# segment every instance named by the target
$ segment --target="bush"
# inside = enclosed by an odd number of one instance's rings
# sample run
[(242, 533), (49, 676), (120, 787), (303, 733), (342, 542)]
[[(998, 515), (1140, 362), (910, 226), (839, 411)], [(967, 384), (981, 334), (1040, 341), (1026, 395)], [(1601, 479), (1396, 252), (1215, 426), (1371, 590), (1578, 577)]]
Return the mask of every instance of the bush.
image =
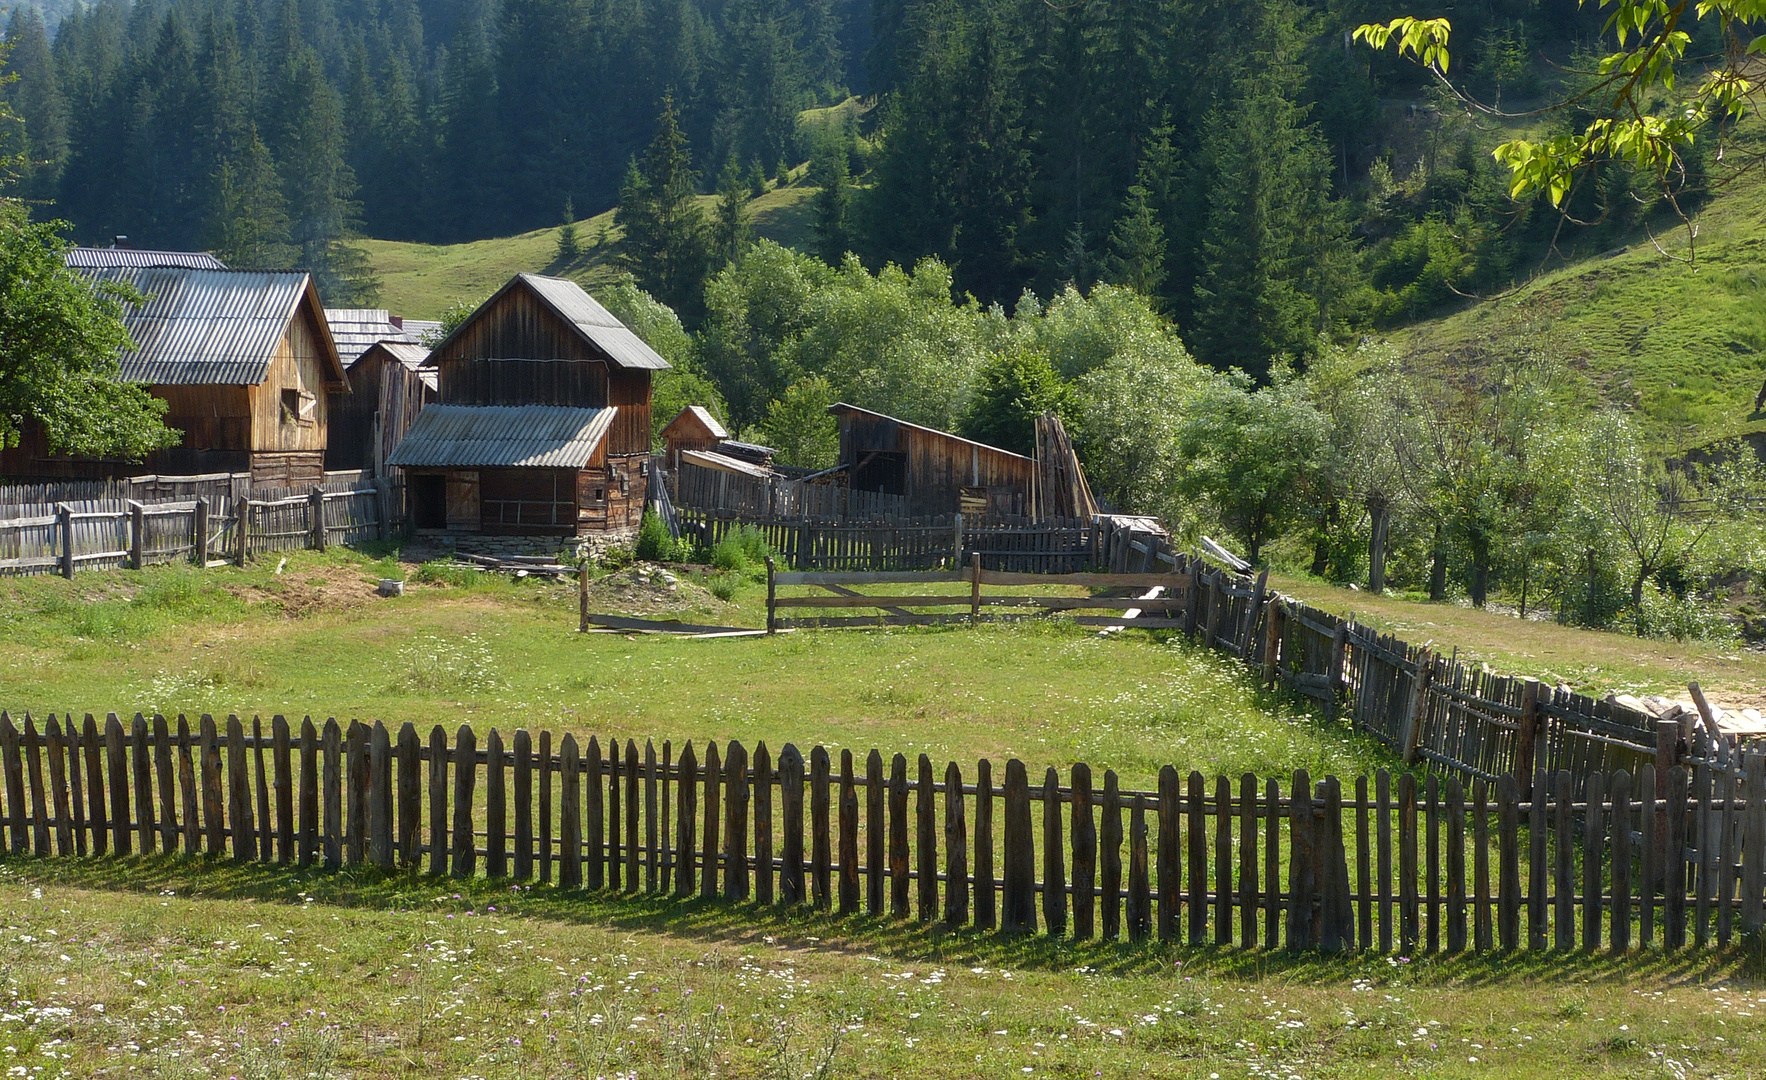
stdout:
[(720, 572), (709, 576), (706, 580), (706, 585), (709, 591), (717, 598), (725, 602), (729, 602), (733, 600), (741, 583), (741, 578), (737, 574)]
[(710, 559), (711, 565), (718, 571), (756, 576), (757, 572), (763, 573), (766, 559), (773, 554), (762, 533), (756, 528), (744, 525), (727, 535), (712, 548)]
[(1641, 603), (1633, 613), (1638, 636), (1655, 638), (1671, 638), (1677, 641), (1697, 640), (1715, 642), (1733, 642), (1739, 637), (1737, 629), (1719, 606), (1707, 603), (1690, 591), (1683, 597), (1678, 597), (1650, 582), (1645, 585)]
[(654, 512), (646, 509), (634, 550), (636, 558), (643, 561), (664, 562), (681, 562), (690, 560), (692, 552), (692, 543), (684, 538), (678, 540), (670, 535), (666, 526)]

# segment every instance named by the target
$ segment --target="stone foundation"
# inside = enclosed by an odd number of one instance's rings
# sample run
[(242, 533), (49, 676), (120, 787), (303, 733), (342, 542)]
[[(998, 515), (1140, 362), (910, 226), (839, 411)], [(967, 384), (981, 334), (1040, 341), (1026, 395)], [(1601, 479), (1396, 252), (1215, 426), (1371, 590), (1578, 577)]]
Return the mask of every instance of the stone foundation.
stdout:
[(425, 533), (418, 536), (419, 543), (462, 553), (498, 557), (523, 556), (554, 556), (569, 562), (582, 558), (599, 559), (613, 546), (632, 546), (636, 542), (639, 530), (635, 526), (573, 537), (488, 535), (472, 533)]

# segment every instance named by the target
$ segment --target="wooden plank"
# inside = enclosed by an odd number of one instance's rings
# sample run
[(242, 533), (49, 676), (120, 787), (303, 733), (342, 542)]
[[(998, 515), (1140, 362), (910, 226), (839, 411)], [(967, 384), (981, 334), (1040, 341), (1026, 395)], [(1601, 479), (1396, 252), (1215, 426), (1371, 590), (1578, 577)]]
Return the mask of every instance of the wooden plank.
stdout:
[[(616, 736), (609, 740), (606, 752), (604, 832), (591, 831), (588, 837), (588, 858), (604, 864), (604, 878), (597, 878), (591, 870), (588, 885), (593, 889), (604, 882), (606, 888), (618, 892), (621, 887), (623, 865), (621, 860), (622, 814), (620, 782), (621, 768), (619, 743)], [(705, 866), (711, 877), (710, 891), (702, 894), (708, 898), (716, 895), (718, 852), (714, 845), (706, 849)], [(591, 753), (589, 780), (599, 792), (602, 776), (599, 754)], [(717, 748), (715, 743), (708, 743), (706, 768), (712, 771)], [(707, 837), (720, 836), (718, 828), (708, 828)], [(714, 800), (708, 799), (706, 812), (711, 813)], [(721, 774), (721, 761), (714, 767)], [(597, 745), (591, 740), (591, 752)]]
[[(962, 583), (968, 581), (968, 574), (958, 571), (880, 572), (840, 572), (811, 571), (807, 572), (779, 572), (774, 575), (775, 586), (802, 586), (904, 584)], [(1010, 582), (996, 582), (1000, 584), (1013, 584)]]
[(366, 857), (367, 819), (367, 757), (364, 727), (360, 722), (352, 720), (345, 734), (344, 746), (345, 808), (345, 863), (358, 866)]
[[(1383, 954), (1391, 954), (1394, 943), (1393, 922), (1392, 841), (1391, 820), (1392, 812), (1390, 771), (1381, 767), (1376, 774), (1376, 806), (1378, 917), (1379, 951)], [(1362, 839), (1365, 850), (1366, 840), (1365, 834)]]
[(1063, 832), (1061, 821), (1061, 800), (1058, 771), (1051, 766), (1045, 773), (1041, 799), (1043, 852), (1042, 897), (1043, 924), (1048, 936), (1059, 938), (1065, 935), (1067, 923)]
[(843, 749), (841, 753), (838, 804), (838, 852), (839, 874), (837, 911), (841, 916), (856, 914), (860, 909), (859, 858), (858, 849), (859, 807), (853, 758), (850, 749)]
[(1399, 947), (1403, 955), (1413, 955), (1420, 940), (1420, 927), (1417, 880), (1418, 872), (1417, 789), (1415, 775), (1407, 770), (1398, 777), (1398, 825)]
[(1129, 859), (1127, 908), (1128, 935), (1131, 942), (1142, 942), (1148, 938), (1151, 930), (1150, 891), (1148, 857), (1148, 829), (1145, 796), (1138, 793), (1133, 796), (1129, 835)]
[(1519, 918), (1522, 892), (1519, 849), (1519, 786), (1513, 774), (1506, 774), (1498, 780), (1498, 826), (1500, 850), (1499, 871), (1499, 943), (1502, 950), (1512, 951), (1520, 947)]
[(1001, 916), (1001, 932), (1009, 934), (1033, 933), (1036, 925), (1034, 885), (1034, 857), (1027, 772), (1021, 759), (1012, 758), (1007, 761), (1004, 787), (1005, 809), (1004, 832), (1004, 892)]
[[(568, 890), (582, 888), (584, 884), (583, 811), (582, 789), (583, 785), (582, 755), (573, 734), (566, 734), (560, 742), (559, 843), (558, 887)], [(588, 858), (589, 874), (595, 875), (600, 864), (599, 852), (591, 851)], [(599, 768), (597, 762), (590, 774), (589, 788), (599, 789)], [(590, 759), (593, 764), (598, 754), (596, 741), (590, 740)], [(592, 796), (589, 805), (592, 809), (600, 800)]]
[(253, 721), (252, 744), (255, 781), (255, 836), (257, 844), (257, 858), (264, 863), (271, 862), (274, 856), (272, 815), (269, 788), (269, 776), (266, 766), (265, 748), (267, 740), (263, 736), (260, 719), (255, 715)]
[[(51, 713), (45, 728), (45, 741), (49, 787), (48, 810), (53, 814), (55, 853), (61, 857), (74, 855), (74, 846), (68, 780), (67, 744), (59, 720)], [(162, 797), (169, 806), (173, 803), (172, 785), (169, 779), (171, 757), (168, 739), (162, 737), (156, 745), (156, 751), (163, 745), (167, 769), (167, 780), (162, 786)], [(173, 814), (161, 813), (162, 827), (168, 823), (173, 831), (165, 843), (165, 851), (176, 851), (176, 819)], [(159, 723), (164, 728), (163, 716)]]
[[(1072, 839), (1073, 858), (1070, 885), (1071, 893), (1073, 936), (1078, 941), (1090, 940), (1096, 931), (1094, 922), (1097, 839), (1093, 807), (1092, 777), (1089, 765), (1077, 762), (1070, 769), (1071, 806), (1069, 828)], [(947, 780), (947, 800), (952, 790)]]
[(1541, 756), (1536, 777), (1531, 780), (1527, 821), (1529, 830), (1528, 907), (1528, 948), (1542, 952), (1548, 947), (1548, 912), (1547, 895), (1549, 876), (1547, 849), (1549, 822), (1547, 807), (1550, 796), (1548, 776)]
[(887, 860), (886, 855), (886, 838), (887, 834), (885, 786), (886, 782), (880, 752), (873, 748), (866, 757), (866, 912), (875, 918), (883, 914)]
[(507, 835), (507, 781), (506, 762), (501, 732), (493, 726), (486, 734), (485, 747), (485, 790), (486, 800), (485, 823), (485, 868), (487, 877), (500, 878), (507, 876), (508, 870)]
[(1182, 885), (1181, 850), (1179, 827), (1182, 795), (1179, 778), (1174, 766), (1166, 765), (1161, 768), (1158, 779), (1158, 812), (1159, 829), (1157, 855), (1157, 932), (1160, 941), (1174, 941), (1179, 939), (1179, 917)]
[[(27, 712), (21, 741), (31, 792), (31, 849), (37, 856), (48, 856), (51, 852), (51, 845), (48, 815), (48, 795), (42, 759), (42, 741), (32, 717)], [(151, 851), (151, 839), (146, 850)]]
[(1279, 947), (1284, 913), (1281, 898), (1281, 884), (1279, 858), (1281, 845), (1279, 791), (1279, 781), (1272, 777), (1266, 780), (1264, 809), (1267, 816), (1265, 832), (1263, 878), (1265, 883), (1264, 906), (1264, 947), (1272, 951)]
[(1214, 940), (1217, 945), (1230, 944), (1232, 937), (1232, 810), (1231, 783), (1225, 775), (1216, 777), (1214, 806), (1215, 826), (1215, 851)]
[[(447, 802), (448, 784), (447, 740), (445, 730), (439, 723), (432, 727), (429, 743), (428, 788), (429, 804), (429, 823), (428, 849), (430, 858), (429, 873), (435, 877), (446, 873), (449, 852)], [(327, 822), (334, 821), (334, 812), (330, 809), (335, 787), (333, 780), (334, 772), (328, 757), (327, 776)], [(330, 746), (336, 745), (329, 728), (327, 736)]]
[(517, 727), (512, 735), (514, 816), (513, 821), (513, 859), (512, 874), (517, 881), (526, 881), (533, 877), (533, 757), (530, 733), (524, 728)]
[(1447, 781), (1445, 795), (1447, 819), (1446, 839), (1447, 905), (1447, 950), (1451, 953), (1462, 953), (1467, 947), (1466, 894), (1465, 867), (1464, 863), (1466, 806), (1463, 788), (1457, 776), (1450, 776)]
[(1641, 947), (1648, 949), (1654, 943), (1657, 908), (1656, 895), (1662, 880), (1661, 870), (1663, 850), (1659, 842), (1658, 825), (1661, 819), (1658, 813), (1661, 791), (1657, 783), (1662, 777), (1653, 763), (1645, 763), (1639, 768), (1636, 792), (1641, 806), (1639, 817), (1641, 869), (1638, 883), (1639, 901), (1639, 937)]
[(811, 892), (813, 904), (816, 910), (825, 912), (831, 909), (830, 792), (830, 757), (825, 747), (818, 745), (811, 752)]
[[(945, 855), (945, 888), (943, 919), (946, 928), (957, 929), (968, 921), (969, 901), (968, 842), (961, 772), (956, 762), (947, 762), (944, 780), (946, 796), (944, 806)], [(853, 808), (856, 816), (856, 796)]]
[(1746, 754), (1744, 770), (1745, 782), (1745, 804), (1740, 845), (1742, 856), (1740, 922), (1744, 935), (1759, 934), (1766, 925), (1766, 909), (1763, 905), (1763, 888), (1766, 884), (1766, 755), (1756, 751)]
[(586, 796), (583, 800), (572, 798), (572, 802), (582, 805), (579, 816), (580, 848), (586, 849), (586, 863), (579, 878), (581, 887), (594, 891), (602, 889), (608, 882), (606, 819), (607, 809), (606, 795), (602, 781), (604, 759), (598, 737), (591, 734), (585, 750), (579, 750), (579, 771), (586, 765), (587, 773), (573, 789)]
[(1157, 586), (1163, 586), (1174, 592), (1184, 592), (1188, 587), (1190, 579), (1188, 573), (1105, 573), (1085, 572), (1069, 574), (1049, 574), (997, 571), (982, 567), (979, 583), (986, 585), (1009, 586), (1060, 585), (1091, 588), (1132, 588), (1145, 591)]
[[(148, 724), (143, 714), (138, 712), (132, 721), (130, 731), (131, 769), (134, 792), (134, 808), (137, 839), (141, 854), (150, 856), (155, 850), (157, 834), (152, 787), (153, 773)], [(48, 854), (48, 831), (45, 811), (37, 816), (43, 835), (42, 853)], [(33, 763), (35, 771), (33, 778), (34, 789), (39, 793), (43, 791), (40, 766)], [(32, 743), (38, 742), (32, 730)], [(263, 823), (267, 830), (268, 820)], [(35, 757), (35, 746), (31, 751)]]
[(476, 759), (476, 735), (468, 724), (461, 724), (457, 731), (454, 776), (451, 875), (459, 880), (476, 876), (477, 855), (473, 808), (477, 776)]
[(905, 756), (897, 752), (891, 760), (888, 794), (889, 823), (888, 846), (888, 862), (890, 893), (890, 914), (892, 918), (906, 918), (909, 913), (909, 884), (910, 862), (906, 761)]
[[(754, 896), (761, 905), (771, 906), (775, 901), (773, 858), (774, 823), (773, 812), (773, 765), (770, 751), (763, 740), (756, 745), (752, 760), (752, 801), (754, 820), (754, 867), (755, 873)], [(855, 851), (850, 871), (854, 876), (853, 888), (856, 896), (857, 859)], [(647, 763), (653, 772), (654, 761), (647, 744)], [(841, 809), (844, 815), (847, 811), (845, 800), (847, 794), (843, 789)], [(655, 804), (653, 793), (647, 792), (647, 807)], [(842, 857), (843, 873), (847, 864), (844, 853)], [(856, 824), (856, 798), (852, 813)], [(655, 891), (655, 883), (649, 883), (650, 891)], [(655, 847), (652, 837), (651, 850)]]
[(921, 923), (929, 923), (937, 919), (939, 911), (937, 881), (938, 866), (937, 825), (933, 768), (929, 755), (921, 754), (917, 760), (915, 809), (916, 839), (915, 865), (916, 871), (916, 914)]
[(1605, 776), (1595, 771), (1586, 778), (1585, 795), (1582, 899), (1583, 949), (1588, 952), (1597, 951), (1601, 938), (1602, 892), (1604, 875), (1602, 866), (1605, 836), (1604, 800), (1605, 794)]
[(1708, 763), (1700, 763), (1694, 773), (1692, 797), (1695, 803), (1692, 842), (1697, 848), (1694, 919), (1694, 945), (1702, 950), (1709, 944), (1711, 904), (1716, 894), (1713, 878), (1717, 865), (1715, 854), (1717, 842), (1712, 830), (1716, 820), (1713, 814), (1713, 771)]
[(978, 760), (976, 777), (974, 885), (974, 924), (977, 929), (986, 930), (993, 929), (997, 922), (997, 896), (994, 872), (993, 792), (990, 761), (984, 757)]
[(551, 733), (543, 730), (540, 734), (538, 754), (538, 776), (539, 780), (538, 809), (539, 880), (544, 883), (550, 883), (553, 879), (554, 846), (553, 783), (553, 761), (551, 751)]
[(395, 862), (391, 754), (390, 736), (383, 722), (377, 720), (369, 733), (368, 810), (368, 862), (381, 870), (390, 870)]
[(421, 743), (414, 724), (408, 721), (401, 725), (397, 745), (397, 797), (398, 847), (401, 867), (410, 868), (420, 866), (422, 853), (421, 782)]
[(739, 741), (730, 741), (725, 758), (725, 793), (724, 896), (726, 900), (739, 901), (747, 899), (750, 894), (748, 868), (748, 756), (745, 748)]
[(1186, 809), (1188, 872), (1189, 889), (1188, 898), (1188, 941), (1192, 946), (1205, 945), (1208, 908), (1208, 855), (1205, 836), (1206, 815), (1205, 806), (1206, 795), (1204, 778), (1198, 770), (1192, 770), (1188, 777)]
[(1573, 780), (1568, 770), (1561, 770), (1556, 774), (1553, 790), (1554, 883), (1553, 938), (1554, 947), (1561, 952), (1571, 951), (1575, 943), (1575, 919), (1573, 893), (1573, 864), (1575, 848), (1572, 805), (1574, 797)]
[[(173, 759), (173, 749), (169, 726), (164, 715), (155, 714), (152, 724), (152, 745), (156, 783), (160, 801), (158, 818), (160, 831), (160, 850), (168, 854), (177, 852), (179, 835), (178, 804)], [(65, 821), (65, 816), (58, 808), (57, 817), (58, 829)], [(51, 753), (59, 758), (59, 748), (51, 746)], [(65, 795), (57, 785), (57, 795), (65, 800)], [(286, 744), (286, 721), (282, 729)], [(292, 840), (287, 847), (292, 851)]]
[(1287, 947), (1291, 950), (1311, 949), (1317, 943), (1313, 935), (1315, 894), (1313, 790), (1308, 772), (1302, 769), (1294, 773), (1289, 801), (1289, 833), (1290, 837), (1289, 900), (1286, 924)]
[[(181, 713), (178, 718), (177, 757), (178, 777), (183, 809), (183, 847), (185, 855), (194, 857), (200, 853), (202, 832), (200, 811), (201, 799), (196, 769), (191, 754), (191, 735), (187, 718)], [(70, 770), (77, 784), (79, 774), (77, 760), (70, 760)], [(80, 799), (77, 785), (74, 794), (76, 805)], [(76, 847), (84, 855), (83, 844), (77, 842)], [(73, 732), (73, 724), (70, 716), (69, 733)]]
[(804, 764), (801, 752), (790, 742), (782, 748), (779, 761), (782, 865), (779, 884), (780, 902), (788, 908), (806, 903), (803, 837), (804, 813), (803, 797)]
[(1474, 949), (1478, 952), (1488, 952), (1494, 948), (1494, 931), (1492, 915), (1492, 872), (1490, 863), (1489, 808), (1489, 782), (1481, 777), (1474, 781), (1474, 806), (1476, 815), (1474, 825), (1474, 928)]
[[(89, 852), (82, 761), (82, 743), (78, 724), (73, 714), (69, 713), (64, 716), (65, 725), (64, 734), (67, 750), (67, 776), (69, 788), (73, 850), (76, 855), (84, 856)], [(3, 835), (4, 818), (0, 816), (0, 851), (5, 851)], [(4, 781), (0, 780), (0, 789)]]
[(276, 713), (271, 722), (273, 785), (275, 792), (275, 810), (276, 862), (286, 866), (295, 860), (295, 798), (289, 724), (285, 716)]
[(708, 741), (702, 770), (703, 794), (701, 851), (700, 898), (711, 899), (716, 897), (719, 854), (720, 817), (721, 813), (720, 790), (722, 775), (721, 759), (716, 741)]
[[(674, 896), (685, 899), (693, 894), (696, 884), (695, 864), (696, 852), (697, 797), (699, 789), (699, 769), (691, 741), (684, 745), (678, 767), (677, 864), (675, 869)], [(787, 822), (784, 840), (788, 871), (796, 870), (798, 890), (801, 894), (801, 841), (793, 836), (790, 819), (793, 803), (788, 799), (786, 804)], [(786, 769), (795, 768), (797, 784), (796, 807), (801, 813), (801, 761), (792, 745), (786, 744), (783, 764)], [(797, 844), (799, 858), (795, 866), (790, 863), (794, 838)]]
[(8, 714), (0, 710), (0, 759), (3, 763), (6, 793), (6, 824), (8, 836), (8, 850), (15, 855), (25, 854), (28, 849), (26, 822), (26, 801), (23, 758), (21, 751), (19, 730)]
[(955, 607), (970, 608), (972, 599), (970, 595), (954, 596), (929, 595), (903, 596), (821, 595), (823, 596), (777, 597), (775, 601), (776, 608), (818, 609), (936, 607)]
[[(624, 794), (624, 891), (630, 895), (640, 889), (639, 873), (642, 853), (639, 842), (641, 807), (639, 802), (640, 764), (635, 741), (627, 738), (623, 772)], [(746, 754), (736, 769), (737, 785), (732, 789), (731, 808), (742, 824), (743, 856), (740, 867), (726, 865), (726, 874), (739, 873), (743, 899), (747, 897), (746, 850)], [(742, 794), (742, 802), (738, 808), (735, 799), (736, 792)], [(735, 830), (729, 830), (728, 835), (735, 838)]]
[(1124, 837), (1123, 809), (1117, 774), (1108, 768), (1104, 773), (1103, 789), (1100, 797), (1101, 827), (1099, 838), (1099, 887), (1101, 904), (1100, 935), (1106, 941), (1119, 940), (1121, 933), (1122, 893), (1123, 879), (1122, 848)]
[[(342, 761), (342, 733), (334, 718), (328, 718), (320, 741), (323, 758), (323, 845), (325, 865), (330, 868), (341, 866), (343, 857), (343, 831), (342, 810), (343, 788)], [(445, 738), (438, 725), (431, 752), (445, 771)], [(432, 803), (437, 807), (445, 807), (445, 797), (436, 797), (432, 781)], [(445, 829), (436, 834), (445, 836)], [(439, 745), (441, 752), (434, 751)]]
[(1677, 950), (1686, 945), (1686, 916), (1688, 823), (1689, 776), (1685, 767), (1676, 765), (1669, 774), (1666, 850), (1668, 855), (1664, 884), (1665, 890), (1663, 943), (1665, 948)]
[(1612, 774), (1610, 796), (1612, 809), (1611, 846), (1611, 897), (1609, 941), (1613, 952), (1622, 955), (1630, 950), (1632, 865), (1630, 814), (1631, 787), (1629, 774), (1622, 770)]
[(1426, 777), (1425, 800), (1426, 875), (1425, 880), (1427, 919), (1427, 934), (1426, 951), (1432, 954), (1440, 950), (1442, 922), (1442, 886), (1440, 852), (1440, 828), (1441, 824), (1439, 779), (1433, 772)]

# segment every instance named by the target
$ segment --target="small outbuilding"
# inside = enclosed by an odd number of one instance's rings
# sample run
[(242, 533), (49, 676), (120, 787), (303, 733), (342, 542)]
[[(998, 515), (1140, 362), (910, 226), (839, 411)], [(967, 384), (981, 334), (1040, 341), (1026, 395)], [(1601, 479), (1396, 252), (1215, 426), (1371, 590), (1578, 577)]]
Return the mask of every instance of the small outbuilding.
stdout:
[(830, 407), (839, 427), (839, 466), (851, 490), (876, 492), (904, 497), (907, 516), (924, 517), (962, 513), (965, 517), (1036, 518), (1037, 459), (840, 402)]
[(651, 377), (669, 364), (573, 281), (523, 273), (515, 277), (434, 348), (426, 362), (438, 378), (437, 402), (423, 408), (386, 463), (405, 472), (411, 520), (420, 531), (523, 539), (578, 537), (593, 546), (635, 537), (646, 500), (649, 478)]
[(681, 451), (712, 451), (719, 442), (728, 438), (729, 433), (708, 409), (699, 405), (688, 405), (661, 431), (667, 469), (672, 471), (679, 468)]

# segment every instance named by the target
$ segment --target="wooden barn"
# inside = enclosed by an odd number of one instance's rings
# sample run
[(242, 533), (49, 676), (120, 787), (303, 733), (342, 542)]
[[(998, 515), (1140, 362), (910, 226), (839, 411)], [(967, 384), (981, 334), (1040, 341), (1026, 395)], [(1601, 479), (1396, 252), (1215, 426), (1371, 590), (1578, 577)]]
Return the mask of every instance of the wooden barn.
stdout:
[[(423, 328), (437, 324), (408, 322), (379, 309), (327, 309), (325, 314), (347, 375), (348, 387), (328, 394), (330, 433), (325, 459), (327, 470), (372, 469), (382, 477), (385, 458), (425, 402), (422, 386), (403, 385), (416, 379), (429, 350), (419, 343)], [(402, 423), (387, 423), (382, 396), (389, 377), (399, 401)], [(435, 372), (424, 371), (430, 401), (434, 399)], [(406, 391), (413, 391), (412, 408), (404, 408)], [(384, 342), (390, 349), (374, 349)], [(384, 436), (393, 433), (389, 443)]]
[(169, 406), (165, 422), (184, 434), (180, 446), (151, 454), (146, 462), (98, 462), (48, 454), (40, 431), (28, 433), (19, 446), (0, 455), (0, 472), (10, 477), (95, 476), (147, 471), (165, 474), (249, 472), (254, 485), (295, 486), (321, 482), (329, 431), (327, 393), (347, 389), (345, 374), (312, 280), (305, 273), (216, 270), (176, 266), (132, 266), (78, 267), (94, 280), (127, 283), (149, 298), (123, 317), (137, 350), (120, 356), (121, 378), (142, 383)]
[(829, 408), (839, 424), (839, 466), (850, 489), (903, 496), (908, 517), (923, 517), (963, 513), (966, 517), (1037, 518), (1037, 463), (1035, 459), (840, 402)]
[(660, 432), (664, 447), (666, 466), (671, 471), (679, 468), (681, 451), (710, 451), (729, 436), (728, 432), (707, 408), (697, 405), (688, 405)]
[(524, 273), (511, 280), (433, 350), (428, 360), (438, 377), (437, 403), (424, 407), (387, 462), (405, 471), (411, 516), (417, 529), (507, 536), (621, 538), (636, 533), (647, 497), (652, 373), (670, 365), (574, 282)]

